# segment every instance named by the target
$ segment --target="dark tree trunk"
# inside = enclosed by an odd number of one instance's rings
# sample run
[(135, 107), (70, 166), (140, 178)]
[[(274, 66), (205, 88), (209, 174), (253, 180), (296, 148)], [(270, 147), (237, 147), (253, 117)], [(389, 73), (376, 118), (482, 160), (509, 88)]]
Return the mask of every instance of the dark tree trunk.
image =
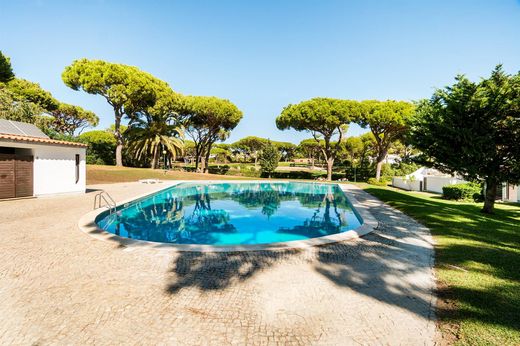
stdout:
[(204, 173), (209, 173), (209, 161), (211, 148), (211, 144), (209, 144), (206, 150), (207, 150), (204, 157)]
[(123, 139), (122, 135), (120, 131), (120, 128), (122, 116), (121, 112), (117, 109), (115, 111), (115, 120), (114, 135), (116, 139), (116, 166), (123, 166), (122, 159)]
[(332, 180), (332, 171), (334, 162), (334, 158), (332, 157), (328, 157), (327, 160), (327, 180), (330, 181)]
[(152, 160), (152, 169), (157, 169), (158, 163), (158, 155), (159, 149), (157, 146), (154, 150)]
[(496, 194), (498, 183), (495, 179), (491, 178), (486, 180), (486, 187), (484, 195), (484, 205), (482, 210), (480, 211), (483, 213), (489, 214), (493, 214), (494, 212), (494, 205), (496, 197)]
[(201, 162), (201, 147), (199, 143), (195, 148), (195, 170), (196, 172), (200, 172), (200, 170), (199, 166)]

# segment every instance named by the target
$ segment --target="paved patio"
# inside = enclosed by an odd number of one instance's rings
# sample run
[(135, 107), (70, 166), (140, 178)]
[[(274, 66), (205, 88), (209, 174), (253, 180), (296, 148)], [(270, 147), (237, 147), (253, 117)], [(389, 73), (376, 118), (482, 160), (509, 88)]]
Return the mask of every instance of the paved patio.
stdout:
[[(0, 344), (132, 344), (221, 345), (226, 344), (279, 345), (359, 345), (397, 344), (404, 345), (433, 345), (435, 329), (433, 311), (434, 302), (433, 253), (430, 234), (426, 228), (356, 188), (353, 192), (360, 202), (371, 206), (372, 214), (381, 222), (377, 230), (361, 239), (303, 250), (266, 251), (250, 253), (177, 253), (170, 250), (127, 248), (116, 243), (97, 240), (77, 229), (78, 219), (92, 209), (94, 191), (85, 195), (0, 202)], [(158, 188), (134, 182), (90, 187), (106, 189), (116, 200), (122, 200)]]

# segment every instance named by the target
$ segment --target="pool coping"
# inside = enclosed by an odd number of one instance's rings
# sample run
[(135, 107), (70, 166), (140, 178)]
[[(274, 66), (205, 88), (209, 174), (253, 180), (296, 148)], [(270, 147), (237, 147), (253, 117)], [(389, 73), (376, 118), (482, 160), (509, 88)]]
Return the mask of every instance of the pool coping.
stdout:
[[(353, 185), (334, 182), (316, 182), (321, 184), (325, 183), (338, 185), (343, 192), (347, 196), (362, 224), (355, 229), (331, 235), (303, 240), (299, 240), (283, 242), (259, 244), (231, 245), (176, 244), (155, 242), (126, 238), (105, 231), (99, 228), (95, 221), (98, 215), (106, 211), (106, 207), (99, 208), (87, 213), (80, 218), (78, 222), (78, 226), (81, 231), (96, 239), (109, 242), (115, 242), (119, 245), (131, 249), (143, 249), (166, 250), (182, 252), (237, 252), (254, 251), (277, 250), (286, 250), (303, 249), (311, 247), (330, 244), (358, 238), (370, 233), (377, 227), (378, 223), (374, 216), (370, 213), (368, 205), (364, 205), (357, 200), (351, 190), (360, 189)], [(178, 180), (174, 181), (165, 181), (157, 184), (157, 189), (124, 200), (117, 203), (117, 207), (156, 193), (160, 191), (177, 185), (183, 183), (198, 183), (202, 184), (223, 183), (242, 183), (246, 182), (251, 183), (286, 183), (289, 181), (276, 180), (268, 181), (253, 180), (249, 181), (237, 180)]]

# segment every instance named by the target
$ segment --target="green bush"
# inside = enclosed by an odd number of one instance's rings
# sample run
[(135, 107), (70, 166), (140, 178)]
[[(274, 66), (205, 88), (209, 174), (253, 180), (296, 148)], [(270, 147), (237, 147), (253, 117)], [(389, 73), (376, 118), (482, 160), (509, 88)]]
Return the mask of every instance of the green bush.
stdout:
[(113, 134), (106, 131), (94, 130), (82, 134), (78, 137), (81, 142), (88, 144), (86, 160), (88, 164), (94, 164), (115, 165), (115, 158), (116, 140)]
[(367, 182), (368, 184), (380, 186), (385, 186), (389, 183), (384, 179), (378, 180), (375, 178), (369, 178)]
[(478, 184), (472, 183), (463, 183), (459, 184), (449, 185), (443, 187), (443, 198), (450, 200), (470, 200), (474, 199), (474, 195), (478, 194), (479, 196), (481, 193), (481, 188)]

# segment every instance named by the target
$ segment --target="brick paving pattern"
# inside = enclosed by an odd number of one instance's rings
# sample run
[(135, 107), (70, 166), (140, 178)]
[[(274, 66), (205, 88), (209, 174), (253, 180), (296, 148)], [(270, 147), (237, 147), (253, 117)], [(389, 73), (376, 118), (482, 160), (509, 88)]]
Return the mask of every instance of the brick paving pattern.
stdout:
[[(433, 345), (435, 332), (434, 307), (433, 249), (429, 231), (418, 223), (356, 188), (353, 192), (360, 202), (371, 206), (371, 212), (380, 223), (377, 230), (363, 238), (310, 249), (231, 253), (177, 253), (171, 250), (128, 248), (116, 243), (97, 240), (78, 230), (77, 222), (82, 215), (91, 210), (94, 192), (85, 195), (0, 202), (0, 344), (42, 345), (51, 344), (142, 345), (146, 344), (209, 345)], [(124, 183), (101, 186), (119, 201), (150, 190), (152, 186), (136, 183)]]

